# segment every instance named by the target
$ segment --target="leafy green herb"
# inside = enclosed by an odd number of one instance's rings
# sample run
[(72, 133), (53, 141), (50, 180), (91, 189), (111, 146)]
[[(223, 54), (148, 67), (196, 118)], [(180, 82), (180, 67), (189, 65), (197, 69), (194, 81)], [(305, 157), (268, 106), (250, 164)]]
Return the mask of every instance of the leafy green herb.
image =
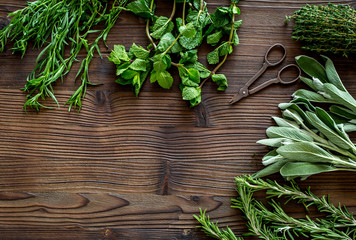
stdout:
[(291, 18), (295, 20), (295, 25), (292, 38), (296, 40), (302, 41), (304, 45), (303, 48), (308, 50), (315, 51), (320, 53), (329, 52), (337, 54), (342, 54), (345, 56), (356, 53), (356, 11), (349, 6), (345, 5), (329, 3), (327, 6), (317, 5), (306, 5), (294, 13), (291, 17), (287, 18), (288, 22)]
[[(355, 144), (351, 141), (347, 132), (356, 130), (356, 101), (348, 92), (345, 88), (340, 79), (331, 60), (324, 56), (325, 63), (325, 67), (314, 59), (306, 56), (297, 56), (296, 60), (301, 69), (313, 79), (301, 78), (305, 83), (311, 87), (313, 91), (301, 89), (297, 91), (293, 94), (293, 100), (289, 103), (283, 103), (279, 105), (282, 111), (283, 118), (273, 118), (278, 126), (274, 126), (267, 129), (266, 133), (269, 138), (257, 142), (261, 144), (272, 147), (272, 151), (262, 159), (262, 163), (268, 167), (255, 174), (255, 177), (261, 177), (279, 172), (284, 178), (291, 179), (299, 177), (305, 179), (310, 176), (318, 173), (342, 170), (352, 171), (356, 171), (356, 149)], [(322, 103), (331, 105), (327, 111), (314, 105), (316, 103)]]
[[(232, 200), (232, 207), (242, 211), (247, 221), (247, 225), (250, 233), (245, 235), (252, 235), (256, 236), (260, 239), (273, 240), (298, 239), (302, 238), (318, 240), (319, 239), (350, 240), (355, 239), (356, 235), (356, 220), (345, 207), (337, 207), (330, 203), (327, 196), (318, 197), (309, 190), (303, 191), (293, 182), (288, 186), (282, 186), (275, 181), (252, 178), (251, 176), (241, 176), (236, 178), (238, 198)], [(200, 215), (195, 217), (201, 224), (202, 230), (208, 235), (216, 239), (226, 240), (235, 239), (243, 240), (243, 238), (237, 238), (230, 228), (223, 230), (219, 229), (216, 223), (211, 222), (205, 211), (200, 210)], [(293, 200), (300, 204), (308, 210), (311, 206), (315, 206), (322, 217), (312, 218), (308, 215), (304, 218), (297, 219), (288, 215), (283, 209), (281, 204), (276, 201), (276, 198), (280, 199), (281, 197), (285, 197), (287, 203)], [(269, 202), (268, 208), (261, 202), (253, 198), (253, 194), (258, 191), (266, 191)]]
[[(130, 85), (134, 88), (136, 97), (148, 75), (151, 83), (158, 83), (162, 88), (167, 89), (171, 88), (174, 80), (171, 74), (171, 65), (178, 69), (179, 75), (181, 81), (180, 86), (183, 100), (189, 101), (192, 107), (198, 105), (201, 101), (201, 94), (204, 83), (211, 78), (213, 82), (218, 83), (218, 91), (224, 91), (228, 86), (226, 77), (222, 74), (215, 74), (227, 59), (228, 55), (233, 52), (233, 47), (239, 44), (237, 30), (243, 22), (235, 20), (236, 15), (240, 14), (240, 10), (236, 5), (238, 1), (232, 0), (230, 7), (218, 7), (213, 14), (209, 14), (206, 3), (202, 0), (177, 0), (173, 1), (172, 12), (169, 18), (164, 16), (154, 16), (155, 7), (154, 0), (138, 0), (132, 2), (127, 5), (127, 9), (138, 16), (146, 19), (146, 34), (151, 43), (147, 48), (138, 46), (134, 43), (129, 52), (126, 52), (124, 46), (116, 46), (108, 60), (117, 65), (117, 73), (118, 79), (116, 82), (123, 85)], [(213, 71), (209, 71), (198, 59), (198, 48), (202, 43), (205, 40), (216, 48), (208, 56), (208, 63), (217, 65)], [(124, 62), (119, 57), (115, 58), (116, 53), (116, 49), (120, 49), (120, 54), (129, 57)], [(182, 4), (182, 11), (179, 17), (175, 17), (178, 4)], [(132, 65), (141, 64), (139, 69)], [(178, 62), (172, 62), (172, 59), (177, 59)], [(139, 77), (139, 81), (133, 80)], [(143, 65), (147, 66), (144, 71)]]
[[(24, 108), (30, 107), (38, 110), (44, 106), (40, 101), (48, 97), (52, 98), (59, 107), (59, 104), (54, 94), (52, 84), (69, 72), (78, 55), (83, 47), (87, 52), (87, 56), (83, 59), (79, 70), (77, 76), (81, 78), (82, 83), (68, 101), (69, 106), (69, 110), (74, 106), (80, 110), (82, 105), (81, 101), (85, 95), (88, 85), (96, 85), (89, 81), (89, 65), (96, 51), (101, 56), (98, 43), (102, 40), (105, 44), (109, 32), (114, 25), (123, 7), (127, 1), (125, 0), (115, 0), (109, 8), (108, 4), (98, 0), (82, 0), (78, 1), (70, 0), (39, 0), (28, 3), (28, 6), (9, 15), (12, 19), (8, 26), (0, 30), (0, 51), (4, 51), (8, 41), (13, 41), (13, 52), (18, 52), (24, 55), (27, 49), (28, 43), (33, 41), (36, 48), (44, 47), (37, 59), (35, 68), (28, 77), (24, 90), (28, 95)], [(100, 33), (95, 41), (90, 44), (86, 38), (92, 33)], [(105, 26), (103, 30), (92, 30), (92, 28), (102, 22)], [(70, 47), (70, 56), (65, 58), (65, 50), (68, 44)]]

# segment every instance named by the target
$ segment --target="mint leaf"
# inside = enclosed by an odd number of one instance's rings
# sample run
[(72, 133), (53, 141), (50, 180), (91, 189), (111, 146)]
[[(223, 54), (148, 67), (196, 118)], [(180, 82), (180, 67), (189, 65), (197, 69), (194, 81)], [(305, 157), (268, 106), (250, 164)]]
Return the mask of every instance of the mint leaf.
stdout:
[(236, 30), (234, 30), (233, 36), (233, 40), (232, 41), (234, 46), (240, 45), (239, 44), (239, 38)]
[(114, 50), (112, 50), (112, 51), (109, 58), (108, 56), (109, 61), (113, 62), (115, 64), (120, 64), (122, 60), (123, 61), (130, 61), (130, 59), (127, 54), (124, 46), (122, 45), (114, 45)]
[[(163, 52), (165, 51), (172, 45), (175, 40), (175, 38), (172, 33), (166, 33), (161, 39), (161, 40), (157, 46), (157, 50), (161, 51), (159, 52)], [(170, 50), (169, 52), (176, 53), (180, 52), (183, 50), (177, 41)]]
[(153, 13), (151, 12), (150, 7), (148, 1), (142, 0), (138, 0), (133, 2), (132, 2), (127, 5), (126, 8), (128, 9), (133, 13), (138, 16), (144, 18), (149, 18), (153, 17)]
[(201, 45), (201, 43), (203, 39), (203, 35), (201, 30), (197, 30), (195, 36), (191, 38), (185, 37), (186, 36), (182, 36), (179, 38), (179, 42), (184, 48), (189, 49), (193, 49)]
[(188, 69), (184, 67), (179, 67), (178, 72), (179, 70), (179, 75), (181, 79), (183, 86), (198, 87), (199, 85), (200, 80), (199, 78), (199, 82), (196, 82), (190, 78), (190, 75), (192, 75), (194, 79), (194, 73), (189, 74), (188, 71)]
[(218, 84), (219, 86), (217, 90), (220, 91), (225, 91), (227, 89), (228, 85), (226, 76), (223, 74), (215, 74), (211, 76), (212, 81)]
[(130, 65), (130, 63), (128, 62), (126, 62), (122, 64), (117, 66), (116, 76), (117, 74), (117, 76), (121, 75), (123, 72), (127, 70)]
[(153, 38), (158, 39), (162, 38), (163, 35), (172, 31), (174, 27), (174, 25), (172, 21), (166, 17), (162, 16), (160, 16), (156, 21), (153, 27), (151, 35)]
[(137, 73), (137, 71), (132, 70), (128, 69), (124, 71), (121, 75), (122, 78), (128, 80), (132, 79)]
[(133, 43), (130, 49), (130, 52), (137, 58), (145, 60), (149, 57), (150, 52), (141, 46), (139, 46), (134, 43)]
[(198, 87), (184, 87), (182, 91), (182, 94), (183, 100), (192, 100), (198, 97), (201, 93), (201, 89)]
[(156, 72), (160, 72), (165, 71), (165, 70), (170, 68), (171, 64), (171, 59), (169, 55), (165, 54), (166, 55), (161, 54), (159, 55), (154, 56), (154, 60), (153, 67)]
[(134, 62), (133, 61), (129, 67), (130, 69), (138, 71), (146, 71), (146, 61), (141, 59), (136, 59)]
[(218, 43), (222, 37), (223, 36), (222, 31), (216, 31), (215, 33), (208, 35), (207, 39), (207, 43), (211, 45), (214, 45)]
[(211, 71), (207, 69), (204, 65), (199, 62), (194, 62), (196, 63), (189, 63), (184, 66), (187, 68), (193, 68), (199, 71), (200, 75), (200, 78), (206, 78), (210, 76)]
[(196, 83), (200, 83), (200, 74), (198, 70), (194, 69), (188, 69), (187, 73), (188, 72), (189, 79)]
[(230, 12), (229, 8), (225, 7), (218, 7), (215, 11), (211, 16), (211, 18), (213, 21), (214, 27), (217, 28), (221, 28), (230, 24)]
[(193, 49), (195, 50), (191, 50), (184, 52), (180, 52), (180, 54), (181, 58), (179, 62), (180, 64), (187, 63), (187, 62), (194, 63), (198, 61), (197, 49)]
[(209, 53), (208, 52), (207, 59), (208, 63), (211, 64), (215, 64), (219, 63), (219, 50), (218, 48), (213, 51)]
[(193, 23), (188, 23), (187, 25), (181, 26), (179, 27), (179, 31), (183, 36), (188, 38), (192, 38), (196, 35), (196, 31), (195, 27)]
[(151, 83), (153, 83), (157, 81), (159, 85), (163, 88), (167, 89), (171, 88), (171, 87), (173, 83), (173, 78), (169, 72), (165, 71), (160, 72), (156, 72), (154, 69), (151, 73), (151, 75), (150, 79)]
[(234, 30), (237, 30), (242, 24), (242, 20), (239, 20), (234, 22), (234, 27), (233, 25)]

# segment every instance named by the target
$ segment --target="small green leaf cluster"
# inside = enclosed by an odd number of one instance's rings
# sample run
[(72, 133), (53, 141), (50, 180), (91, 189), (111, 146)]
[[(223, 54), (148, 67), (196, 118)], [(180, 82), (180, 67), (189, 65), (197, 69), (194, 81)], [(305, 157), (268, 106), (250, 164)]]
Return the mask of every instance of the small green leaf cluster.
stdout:
[[(288, 103), (281, 103), (279, 106), (282, 111), (282, 118), (278, 117), (273, 117), (278, 126), (273, 126), (267, 129), (266, 133), (269, 138), (258, 141), (258, 143), (268, 146), (273, 150), (263, 157), (262, 162), (266, 167), (255, 175), (257, 177), (262, 177), (278, 172), (284, 177), (288, 179), (292, 179), (298, 177), (305, 179), (309, 176), (320, 173), (341, 170), (356, 171), (356, 149), (347, 132), (356, 131), (356, 101), (345, 88), (331, 60), (323, 55), (325, 62), (325, 67), (314, 59), (306, 56), (297, 56), (296, 60), (298, 64), (304, 72), (312, 78), (301, 77), (301, 80), (309, 86), (313, 91), (302, 89), (296, 91), (293, 95), (293, 100)], [(329, 109), (325, 110), (317, 106), (318, 103), (329, 105)]]
[[(117, 83), (123, 85), (131, 85), (137, 97), (145, 80), (149, 77), (151, 83), (156, 83), (164, 89), (171, 89), (174, 80), (171, 73), (172, 65), (178, 69), (180, 80), (180, 86), (183, 100), (189, 101), (192, 107), (198, 105), (201, 101), (201, 89), (205, 82), (211, 78), (218, 86), (218, 91), (224, 91), (228, 86), (225, 75), (216, 73), (226, 60), (228, 55), (233, 52), (233, 47), (239, 44), (237, 29), (241, 26), (241, 21), (235, 21), (236, 15), (240, 14), (240, 10), (236, 5), (238, 1), (232, 0), (230, 7), (218, 7), (213, 14), (209, 14), (206, 3), (202, 0), (173, 0), (173, 9), (170, 17), (160, 16), (154, 15), (156, 7), (154, 0), (136, 0), (128, 4), (125, 9), (146, 20), (146, 34), (151, 43), (147, 48), (133, 44), (130, 49), (126, 53), (124, 46), (119, 45), (115, 46), (109, 58), (117, 67)], [(210, 64), (218, 64), (213, 71), (208, 70), (198, 59), (198, 49), (204, 41), (216, 48), (208, 54), (207, 59)], [(175, 18), (177, 6), (177, 4), (182, 4), (182, 11), (181, 16)], [(145, 54), (138, 54), (134, 52), (139, 50)]]
[(287, 19), (288, 22), (290, 18), (295, 19), (295, 24), (292, 38), (296, 40), (302, 41), (304, 45), (303, 48), (309, 50), (321, 53), (328, 52), (336, 54), (341, 54), (347, 57), (348, 55), (356, 53), (356, 11), (349, 6), (345, 5), (329, 3), (327, 6), (319, 5), (306, 5), (294, 13), (294, 15)]
[[(76, 78), (80, 77), (82, 82), (81, 84), (67, 102), (69, 106), (69, 110), (74, 106), (80, 110), (82, 105), (81, 102), (85, 95), (88, 85), (97, 85), (89, 82), (89, 65), (96, 51), (101, 56), (99, 48), (99, 42), (102, 41), (106, 44), (106, 40), (109, 32), (114, 25), (127, 0), (115, 0), (110, 6), (106, 1), (94, 0), (83, 0), (79, 1), (69, 0), (37, 0), (39, 1), (29, 2), (27, 7), (16, 11), (8, 15), (12, 18), (8, 26), (0, 30), (0, 52), (4, 51), (9, 41), (13, 41), (12, 52), (19, 52), (24, 56), (30, 42), (33, 42), (35, 47), (39, 48), (44, 47), (37, 58), (35, 68), (29, 76), (23, 90), (28, 93), (24, 109), (28, 107), (38, 110), (43, 107), (49, 108), (39, 102), (49, 97), (51, 98), (60, 106), (55, 96), (52, 84), (69, 72), (72, 66), (77, 61), (77, 56), (82, 49), (86, 49), (87, 55), (82, 61)], [(99, 34), (93, 43), (89, 43), (86, 37), (94, 33)], [(100, 24), (104, 24), (104, 29), (100, 30), (93, 30), (93, 27)], [(69, 57), (65, 56), (66, 49), (70, 48), (70, 52)]]
[[(303, 239), (310, 239), (317, 240), (321, 239), (336, 240), (351, 240), (356, 238), (356, 220), (348, 210), (340, 205), (337, 207), (331, 204), (327, 196), (318, 197), (309, 190), (303, 191), (292, 181), (290, 186), (283, 186), (274, 181), (262, 179), (244, 175), (235, 178), (237, 189), (238, 197), (232, 200), (232, 207), (241, 210), (247, 222), (248, 231), (251, 231), (244, 236), (256, 236), (260, 239), (270, 240)], [(242, 237), (236, 237), (229, 227), (226, 231), (218, 228), (217, 223), (211, 222), (205, 211), (200, 210), (200, 215), (195, 217), (201, 224), (201, 228), (207, 235), (219, 240), (242, 240)], [(311, 206), (315, 206), (319, 213), (319, 218), (313, 218), (307, 215), (305, 218), (295, 218), (288, 215), (284, 210), (282, 206), (277, 200), (283, 197), (286, 199), (285, 204), (293, 200), (300, 204), (308, 210)], [(268, 202), (268, 207), (261, 201), (254, 199), (254, 193), (260, 191), (266, 191)]]

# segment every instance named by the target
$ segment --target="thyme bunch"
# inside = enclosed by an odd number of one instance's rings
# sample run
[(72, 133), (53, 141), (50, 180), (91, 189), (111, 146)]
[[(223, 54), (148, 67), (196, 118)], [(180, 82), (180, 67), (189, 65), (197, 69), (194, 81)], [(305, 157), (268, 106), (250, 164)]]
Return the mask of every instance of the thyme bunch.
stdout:
[[(9, 15), (12, 18), (8, 26), (0, 31), (0, 52), (4, 50), (9, 41), (13, 42), (12, 52), (19, 52), (22, 56), (26, 53), (29, 43), (33, 42), (35, 48), (45, 47), (37, 57), (35, 68), (27, 78), (27, 82), (23, 90), (28, 93), (24, 109), (31, 108), (38, 110), (43, 107), (48, 108), (39, 101), (50, 97), (60, 106), (54, 94), (52, 84), (69, 72), (74, 62), (78, 61), (77, 57), (82, 48), (86, 49), (87, 55), (83, 60), (79, 71), (77, 77), (81, 76), (82, 84), (68, 101), (70, 110), (72, 106), (81, 109), (81, 100), (85, 95), (87, 85), (93, 85), (89, 80), (88, 68), (96, 50), (101, 56), (98, 44), (101, 40), (105, 42), (108, 34), (115, 23), (121, 11), (127, 0), (116, 0), (110, 5), (99, 0), (38, 0), (33, 2), (29, 2), (27, 7), (14, 12)], [(100, 32), (94, 43), (90, 44), (86, 38), (91, 34)], [(103, 22), (105, 26), (103, 30), (93, 30), (93, 27)], [(65, 49), (70, 45), (70, 55), (66, 58)]]
[(328, 52), (345, 56), (356, 53), (356, 11), (349, 6), (345, 5), (339, 5), (330, 3), (326, 6), (318, 5), (311, 5), (307, 4), (297, 11), (290, 17), (286, 18), (288, 22), (290, 18), (295, 20), (295, 24), (292, 38), (296, 40), (300, 41), (304, 44), (303, 49), (314, 51), (321, 53)]

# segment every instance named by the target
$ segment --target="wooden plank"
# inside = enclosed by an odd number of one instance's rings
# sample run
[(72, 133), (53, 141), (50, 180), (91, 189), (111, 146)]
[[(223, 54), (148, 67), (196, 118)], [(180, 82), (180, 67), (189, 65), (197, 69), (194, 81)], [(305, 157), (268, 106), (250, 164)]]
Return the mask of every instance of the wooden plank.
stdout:
[[(246, 231), (245, 222), (238, 211), (230, 208), (230, 199), (235, 196), (233, 177), (242, 174), (251, 174), (262, 168), (261, 159), (268, 149), (254, 142), (265, 137), (265, 129), (272, 124), (271, 116), (280, 114), (277, 104), (290, 101), (290, 95), (297, 89), (305, 86), (301, 83), (290, 86), (274, 86), (264, 90), (233, 106), (228, 105), (229, 99), (261, 66), (265, 51), (272, 43), (281, 42), (288, 48), (288, 54), (285, 63), (294, 63), (294, 56), (308, 53), (300, 49), (300, 44), (290, 39), (293, 24), (285, 25), (284, 18), (306, 3), (328, 3), (324, 0), (302, 1), (274, 0), (245, 0), (240, 2), (243, 24), (239, 32), (241, 43), (222, 69), (229, 79), (229, 89), (224, 93), (217, 93), (215, 84), (208, 82), (203, 89), (203, 103), (198, 107), (191, 109), (181, 99), (177, 80), (171, 90), (163, 91), (156, 85), (146, 82), (139, 99), (135, 98), (129, 88), (115, 84), (115, 68), (106, 58), (110, 52), (102, 45), (103, 61), (96, 55), (90, 69), (91, 80), (105, 85), (90, 88), (80, 113), (68, 112), (64, 104), (75, 90), (74, 79), (78, 65), (74, 66), (73, 71), (60, 83), (55, 83), (55, 92), (61, 105), (60, 109), (26, 113), (21, 109), (26, 97), (19, 89), (23, 87), (27, 75), (32, 71), (38, 50), (30, 50), (22, 60), (8, 50), (0, 55), (0, 239), (7, 239), (79, 239), (205, 239), (203, 234), (194, 228), (197, 224), (191, 214), (198, 214), (199, 208), (206, 209), (209, 215), (223, 227), (229, 225), (238, 235)], [(346, 172), (320, 174), (301, 183), (302, 189), (311, 186), (316, 195), (331, 194), (332, 202), (345, 204), (352, 212), (356, 213), (356, 176)], [(108, 45), (123, 44), (128, 47), (133, 41), (145, 46), (144, 22), (125, 12), (108, 38)], [(356, 59), (335, 57), (334, 62), (346, 86), (352, 95), (356, 96), (355, 69)], [(24, 6), (26, 0), (0, 0), (0, 25), (6, 21), (5, 15)], [(287, 208), (289, 214), (302, 215), (303, 210), (293, 205)], [(264, 81), (275, 76), (278, 67), (267, 72), (259, 81)], [(167, 15), (166, 9), (170, 9), (169, 1), (163, 1), (160, 14)], [(209, 4), (213, 8), (229, 2), (209, 0)], [(200, 59), (204, 59), (211, 48), (204, 46), (201, 50)], [(353, 0), (343, 1), (330, 1), (345, 4), (354, 4)], [(280, 177), (274, 176), (279, 182), (283, 181)]]

